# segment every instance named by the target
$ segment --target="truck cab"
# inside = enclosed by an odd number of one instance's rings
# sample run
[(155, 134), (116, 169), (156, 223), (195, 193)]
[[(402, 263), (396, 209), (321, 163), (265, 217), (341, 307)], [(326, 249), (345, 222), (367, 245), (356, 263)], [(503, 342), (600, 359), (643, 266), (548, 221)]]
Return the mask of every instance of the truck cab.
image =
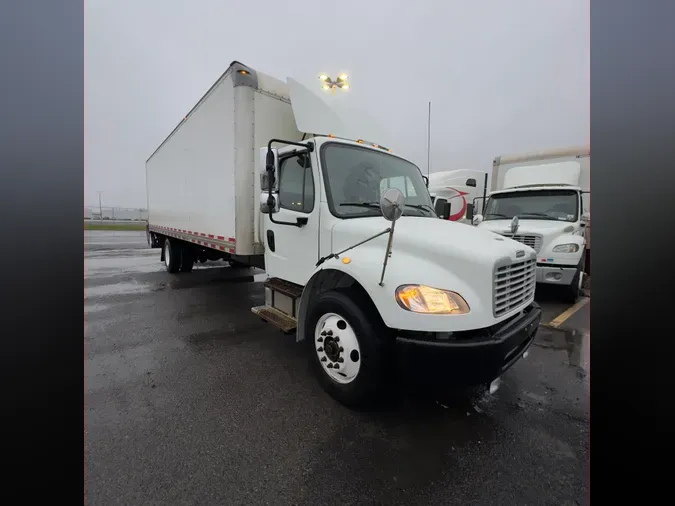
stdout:
[(577, 301), (586, 274), (587, 244), (590, 215), (588, 207), (590, 194), (579, 185), (582, 169), (577, 159), (510, 167), (501, 180), (501, 188), (490, 193), (485, 208), (485, 214), (473, 216), (473, 222), (479, 228), (512, 238), (533, 248), (537, 255), (536, 279), (538, 283), (559, 285), (570, 302)]
[[(430, 386), (492, 384), (501, 374), (526, 353), (536, 333), (541, 311), (534, 301), (535, 251), (526, 245), (488, 231), (445, 220), (439, 220), (421, 172), (415, 164), (377, 143), (358, 138), (341, 121), (326, 127), (331, 112), (315, 96), (289, 79), (291, 103), (300, 132), (323, 131), (301, 141), (274, 139), (260, 149), (260, 210), (263, 216), (261, 231), (265, 246), (265, 269), (271, 278), (266, 284), (266, 304), (252, 309), (258, 316), (288, 331), (296, 330), (296, 340), (307, 342), (313, 364), (324, 388), (343, 402), (354, 404), (388, 383), (384, 379), (390, 366)], [(400, 217), (389, 219), (382, 203), (392, 189), (400, 193)]]
[(457, 170), (439, 171), (430, 174), (428, 188), (437, 213), (443, 219), (470, 224), (471, 222), (466, 216), (470, 205), (474, 207), (482, 205), (480, 201), (484, 191), (487, 178), (485, 172), (463, 169), (455, 169)]

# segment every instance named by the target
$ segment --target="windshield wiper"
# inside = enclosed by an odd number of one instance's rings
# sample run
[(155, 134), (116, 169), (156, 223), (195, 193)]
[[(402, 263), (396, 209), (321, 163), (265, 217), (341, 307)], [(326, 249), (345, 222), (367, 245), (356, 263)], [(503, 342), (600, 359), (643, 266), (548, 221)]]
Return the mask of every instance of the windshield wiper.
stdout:
[(341, 203), (338, 205), (343, 206), (347, 206), (362, 207), (380, 210), (380, 206), (379, 203), (373, 202), (344, 202), (346, 203)]
[(405, 204), (406, 207), (409, 207), (421, 210), (427, 210), (433, 214), (435, 212), (433, 208), (431, 206), (423, 204), (419, 205), (413, 204)]
[(510, 217), (500, 213), (488, 213), (484, 216), (489, 217), (487, 216), (492, 216), (501, 217), (509, 219)]
[(551, 216), (545, 213), (537, 212), (526, 212), (520, 214), (521, 216), (525, 215), (532, 216), (538, 216), (543, 217), (549, 219), (556, 219)]

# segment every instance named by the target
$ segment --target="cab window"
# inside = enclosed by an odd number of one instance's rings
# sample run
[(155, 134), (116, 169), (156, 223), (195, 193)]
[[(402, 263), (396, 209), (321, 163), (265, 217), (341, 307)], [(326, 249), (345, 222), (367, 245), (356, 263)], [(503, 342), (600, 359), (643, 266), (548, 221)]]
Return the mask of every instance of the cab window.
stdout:
[(279, 192), (280, 207), (286, 209), (304, 213), (311, 213), (314, 206), (314, 184), (311, 165), (309, 157), (303, 155), (286, 158), (280, 161)]

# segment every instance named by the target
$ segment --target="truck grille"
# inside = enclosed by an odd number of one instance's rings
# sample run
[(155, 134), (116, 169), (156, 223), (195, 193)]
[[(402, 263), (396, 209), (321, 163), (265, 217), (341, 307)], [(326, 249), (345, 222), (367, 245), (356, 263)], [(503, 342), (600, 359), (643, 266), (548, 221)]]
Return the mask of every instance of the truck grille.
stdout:
[(541, 248), (543, 240), (542, 241), (542, 236), (536, 235), (523, 235), (507, 233), (502, 233), (502, 235), (526, 245), (534, 249), (537, 254), (538, 254)]
[(494, 273), (493, 308), (494, 317), (498, 317), (512, 310), (517, 308), (533, 296), (535, 290), (536, 280), (535, 267), (536, 269), (536, 260), (534, 258), (526, 260), (515, 262), (505, 265), (496, 265)]

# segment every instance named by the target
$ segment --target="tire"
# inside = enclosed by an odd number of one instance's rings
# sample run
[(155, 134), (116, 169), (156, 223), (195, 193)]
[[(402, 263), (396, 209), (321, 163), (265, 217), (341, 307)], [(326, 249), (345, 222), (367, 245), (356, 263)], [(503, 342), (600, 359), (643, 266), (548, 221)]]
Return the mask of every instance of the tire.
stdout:
[(180, 265), (180, 272), (188, 273), (192, 271), (195, 261), (195, 257), (193, 249), (189, 246), (181, 246)]
[(354, 290), (334, 290), (321, 293), (309, 309), (305, 330), (311, 366), (324, 390), (336, 400), (349, 407), (365, 407), (383, 399), (390, 370), (393, 344), (390, 331), (385, 327), (371, 301)]
[(179, 272), (181, 261), (181, 251), (182, 249), (179, 244), (175, 243), (174, 240), (170, 240), (167, 237), (164, 242), (163, 252), (165, 268), (170, 273), (175, 273)]
[(583, 284), (583, 280), (585, 275), (585, 263), (586, 257), (584, 253), (579, 263), (575, 274), (570, 285), (565, 287), (564, 288), (564, 295), (565, 301), (571, 304), (576, 303), (580, 296), (581, 288)]
[(239, 262), (235, 260), (227, 260), (231, 269), (247, 269), (250, 267), (247, 265)]

